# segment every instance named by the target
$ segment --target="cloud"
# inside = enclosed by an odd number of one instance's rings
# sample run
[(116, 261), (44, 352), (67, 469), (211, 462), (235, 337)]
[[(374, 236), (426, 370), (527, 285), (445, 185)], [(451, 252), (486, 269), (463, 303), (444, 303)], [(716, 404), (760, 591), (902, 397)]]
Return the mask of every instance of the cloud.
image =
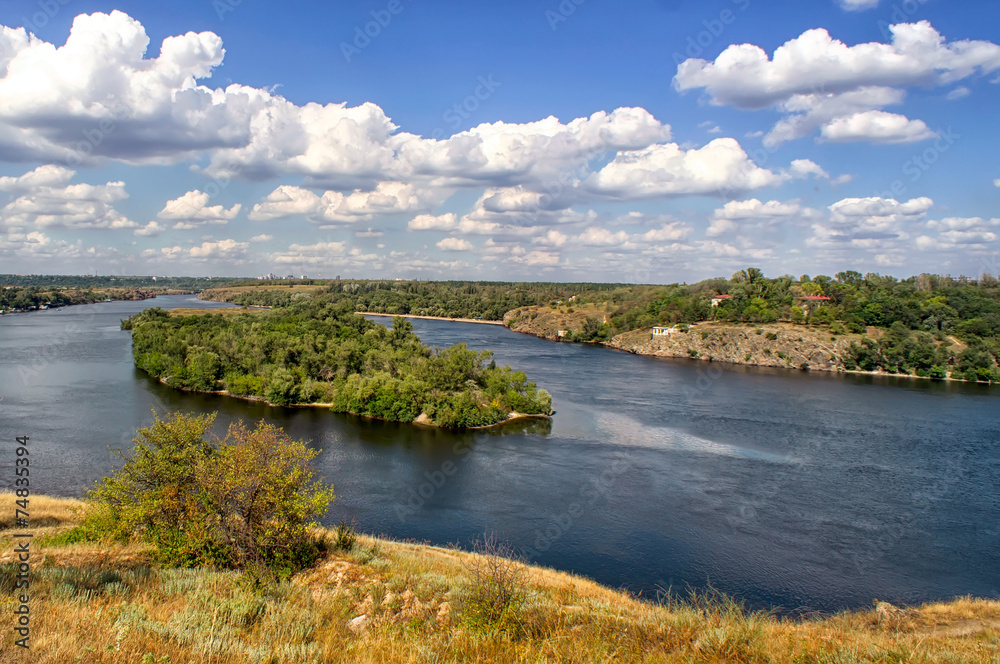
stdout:
[(706, 232), (706, 237), (716, 237), (733, 234), (750, 228), (772, 230), (778, 224), (789, 220), (809, 218), (816, 215), (816, 211), (803, 207), (797, 201), (783, 202), (773, 200), (765, 203), (756, 198), (743, 201), (731, 201), (714, 211), (710, 225)]
[(1000, 238), (1000, 218), (985, 220), (979, 217), (969, 218), (962, 218), (953, 217), (927, 222), (926, 227), (928, 231), (936, 231), (936, 236), (922, 235), (916, 238), (916, 245), (919, 249), (927, 251), (941, 251), (960, 250), (964, 251), (985, 250)]
[[(789, 177), (756, 166), (734, 139), (720, 138), (701, 148), (683, 148), (669, 142), (672, 129), (643, 108), (619, 108), (565, 121), (552, 117), (525, 123), (489, 122), (437, 141), (400, 130), (381, 107), (371, 102), (352, 107), (342, 103), (296, 105), (268, 90), (233, 83), (223, 88), (208, 85), (225, 54), (219, 35), (189, 33), (163, 40), (156, 57), (145, 57), (152, 44), (142, 25), (121, 11), (77, 16), (63, 47), (30, 37), (23, 29), (0, 29), (0, 159), (95, 164), (108, 160), (161, 164), (190, 161), (209, 176), (259, 181), (288, 176), (300, 177), (300, 183), (280, 185), (248, 212), (250, 220), (265, 221), (300, 216), (323, 227), (373, 221), (381, 215), (430, 212), (462, 187), (490, 192), (461, 222), (463, 232), (484, 234), (500, 228), (514, 234), (527, 227), (586, 222), (590, 213), (569, 211), (572, 206), (598, 200), (679, 196), (749, 190), (780, 183)], [(180, 230), (233, 220), (242, 209), (211, 204), (206, 192), (195, 190), (167, 203), (158, 217)], [(53, 167), (37, 177), (63, 183), (69, 169)], [(6, 181), (6, 187), (30, 186)]]
[(142, 254), (145, 258), (188, 261), (199, 261), (203, 262), (209, 259), (228, 261), (239, 263), (245, 256), (249, 243), (236, 241), (231, 239), (216, 241), (205, 241), (201, 244), (186, 248), (179, 245), (146, 250)]
[(961, 99), (971, 94), (970, 88), (964, 86), (960, 86), (950, 91), (946, 96), (946, 99), (950, 101)]
[(456, 228), (458, 224), (458, 218), (453, 212), (440, 215), (432, 215), (426, 214), (418, 216), (408, 222), (408, 228), (412, 230), (451, 230)]
[(445, 251), (469, 251), (474, 248), (472, 244), (466, 240), (460, 238), (448, 237), (436, 243), (437, 247)]
[(602, 228), (591, 227), (585, 230), (576, 240), (586, 246), (618, 246), (623, 244), (628, 241), (629, 237), (628, 233), (624, 231), (615, 232)]
[(309, 245), (293, 244), (287, 250), (270, 254), (268, 258), (272, 262), (284, 265), (308, 265), (312, 266), (327, 265), (339, 260), (346, 255), (348, 251), (344, 242), (321, 242)]
[(584, 184), (585, 190), (610, 198), (631, 200), (648, 197), (688, 195), (753, 190), (781, 183), (785, 178), (755, 164), (734, 138), (718, 138), (699, 149), (684, 150), (676, 144), (655, 145), (640, 151), (621, 153), (599, 171), (590, 176)]
[(910, 143), (937, 137), (937, 133), (930, 130), (922, 120), (911, 120), (901, 115), (874, 110), (834, 119), (821, 129), (822, 138), (831, 142), (844, 142), (867, 141), (882, 143)]
[(432, 177), (452, 185), (471, 186), (481, 185), (506, 186), (529, 184), (552, 183), (568, 172), (587, 166), (591, 159), (603, 154), (642, 149), (671, 137), (670, 127), (659, 122), (643, 108), (620, 108), (610, 113), (601, 111), (584, 118), (578, 118), (564, 124), (554, 117), (525, 124), (496, 123), (484, 124), (441, 141), (431, 141), (407, 135), (400, 136), (398, 167), (409, 177)]
[(798, 159), (792, 161), (789, 170), (792, 176), (799, 178), (805, 178), (811, 175), (817, 178), (824, 179), (829, 179), (830, 177), (828, 173), (818, 165), (810, 160), (806, 159)]
[(510, 185), (553, 178), (561, 171), (583, 167), (593, 158), (612, 151), (639, 149), (670, 137), (670, 129), (642, 108), (620, 108), (563, 123), (554, 117), (522, 124), (500, 122), (482, 125), (440, 141), (401, 132), (378, 105), (368, 102), (351, 108), (344, 103), (297, 105), (269, 91), (235, 83), (218, 89), (203, 84), (224, 61), (222, 39), (212, 32), (190, 33), (163, 40), (157, 58), (144, 57), (151, 43), (142, 24), (120, 11), (77, 16), (63, 47), (29, 36), (23, 28), (0, 28), (0, 158), (9, 161), (49, 161), (74, 166), (112, 159), (135, 163), (173, 163), (209, 154), (208, 174), (260, 181), (284, 175), (305, 176), (307, 185), (336, 191), (371, 190), (381, 181), (437, 181), (437, 186)]
[(172, 227), (176, 230), (190, 230), (208, 224), (215, 224), (224, 225), (236, 217), (242, 207), (238, 203), (228, 210), (222, 205), (209, 206), (210, 197), (208, 193), (197, 190), (193, 190), (176, 199), (168, 201), (156, 217), (161, 220), (178, 222)]
[(327, 191), (321, 196), (301, 187), (286, 185), (279, 186), (260, 203), (256, 204), (248, 215), (249, 220), (266, 221), (295, 216), (302, 216), (314, 223), (325, 225), (371, 221), (378, 215), (406, 212), (428, 207), (433, 196), (417, 190), (413, 185), (407, 185), (397, 182), (380, 182), (372, 191), (357, 190), (347, 195), (334, 191)]
[(113, 209), (113, 204), (128, 198), (124, 182), (110, 182), (103, 185), (67, 184), (76, 172), (58, 167), (43, 166), (15, 178), (8, 177), (0, 179), (0, 190), (20, 194), (0, 210), (0, 225), (9, 229), (46, 228), (58, 228), (80, 230), (103, 229), (134, 229), (139, 225)]
[(910, 240), (915, 229), (923, 225), (926, 215), (934, 204), (932, 199), (924, 197), (902, 202), (892, 199), (871, 197), (842, 199), (829, 207), (830, 221), (813, 223), (812, 234), (806, 241), (807, 246), (822, 252), (821, 257), (842, 262), (846, 259), (856, 262), (863, 260), (865, 256), (882, 266), (898, 266), (903, 264), (911, 247)]
[[(778, 47), (771, 58), (762, 48), (751, 44), (731, 45), (712, 62), (691, 58), (678, 65), (674, 86), (680, 93), (703, 88), (712, 104), (733, 106), (749, 110), (775, 108), (787, 116), (773, 128), (766, 141), (772, 145), (806, 135), (836, 119), (881, 109), (886, 105), (902, 103), (906, 88), (948, 85), (975, 75), (989, 74), (1000, 69), (1000, 46), (991, 42), (968, 40), (948, 42), (926, 21), (891, 25), (892, 39), (890, 44), (874, 42), (849, 46), (833, 38), (822, 28), (810, 30)], [(909, 135), (919, 134), (911, 126)]]
[(133, 231), (134, 236), (147, 237), (156, 237), (166, 230), (165, 228), (161, 226), (155, 221), (150, 221), (144, 226)]
[(264, 243), (269, 242), (274, 240), (274, 236), (267, 234), (261, 234), (252, 237), (249, 241), (251, 243)]
[(35, 231), (26, 233), (10, 233), (6, 235), (0, 235), (0, 255), (6, 256), (11, 259), (25, 257), (44, 260), (65, 260), (84, 257), (99, 257), (116, 253), (112, 250), (101, 250), (95, 247), (85, 248), (81, 242), (71, 243), (64, 241), (57, 241), (42, 232)]
[(879, 0), (837, 0), (838, 4), (844, 9), (848, 11), (861, 11), (876, 8), (879, 4)]
[(998, 178), (993, 181), (994, 186), (1000, 188), (1000, 178)]
[(120, 11), (76, 16), (65, 45), (58, 48), (39, 39), (28, 37), (24, 28), (0, 30), (0, 100), (0, 158), (10, 161), (45, 160), (74, 165), (108, 157), (130, 161), (160, 161), (177, 159), (195, 150), (217, 148), (247, 140), (251, 107), (260, 105), (258, 92), (233, 86), (227, 91), (214, 91), (195, 84), (223, 61), (222, 39), (211, 33), (192, 33), (164, 39), (156, 59), (142, 58), (150, 42), (141, 24)]
[(739, 220), (749, 220), (783, 218), (791, 217), (801, 214), (803, 210), (802, 206), (796, 202), (785, 203), (774, 200), (764, 203), (757, 199), (751, 199), (744, 201), (730, 201), (712, 214), (715, 219)]
[(73, 170), (57, 165), (43, 165), (29, 172), (17, 177), (0, 177), (0, 191), (12, 193), (24, 193), (29, 192), (39, 187), (62, 187), (68, 184), (75, 174)]

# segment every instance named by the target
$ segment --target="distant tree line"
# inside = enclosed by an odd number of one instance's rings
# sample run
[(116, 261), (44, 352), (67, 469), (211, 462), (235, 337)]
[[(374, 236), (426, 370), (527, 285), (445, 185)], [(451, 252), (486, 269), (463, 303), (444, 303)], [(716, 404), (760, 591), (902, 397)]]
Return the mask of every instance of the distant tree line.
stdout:
[(202, 391), (225, 390), (236, 396), (258, 397), (279, 405), (324, 403), (339, 411), (410, 423), (424, 412), (435, 425), (456, 428), (491, 425), (503, 421), (514, 411), (525, 414), (551, 414), (551, 396), (526, 379), (525, 373), (496, 365), (490, 352), (474, 352), (462, 344), (436, 350), (423, 345), (406, 319), (395, 318), (391, 330), (355, 314), (352, 305), (322, 296), (269, 311), (232, 316), (210, 315), (172, 317), (159, 308), (148, 309), (123, 322), (123, 327), (132, 330), (135, 365), (172, 386)]
[[(592, 342), (608, 341), (617, 334), (662, 325), (692, 324), (711, 320), (747, 324), (783, 322), (826, 327), (834, 334), (866, 334), (871, 327), (887, 333), (870, 335), (855, 345), (846, 361), (852, 368), (978, 380), (1000, 381), (1000, 283), (988, 274), (975, 281), (924, 274), (906, 279), (846, 270), (835, 275), (766, 277), (761, 269), (750, 267), (727, 278), (715, 278), (692, 284), (652, 285), (536, 283), (346, 281), (329, 283), (323, 297), (359, 311), (501, 320), (510, 310), (531, 306), (568, 307), (593, 304), (606, 308), (606, 319), (589, 317), (566, 340)], [(304, 294), (282, 293), (280, 289), (255, 289), (230, 295), (227, 300), (246, 305), (285, 306)], [(713, 308), (712, 298), (721, 295), (732, 296)], [(962, 349), (957, 353), (947, 350), (949, 344)], [(829, 299), (808, 301), (807, 296)]]

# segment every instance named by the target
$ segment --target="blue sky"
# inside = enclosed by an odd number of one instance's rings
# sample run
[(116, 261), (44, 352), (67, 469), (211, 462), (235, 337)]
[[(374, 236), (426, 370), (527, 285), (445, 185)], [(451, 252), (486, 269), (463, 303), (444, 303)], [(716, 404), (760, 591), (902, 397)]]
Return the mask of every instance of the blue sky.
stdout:
[(859, 0), (687, 0), (467, 3), (385, 0), (351, 3), (266, 3), (261, 0), (173, 2), (0, 1), (0, 159), (0, 272), (243, 275), (268, 273), (369, 277), (643, 281), (692, 281), (755, 265), (772, 274), (833, 273), (847, 268), (906, 276), (924, 271), (972, 275), (998, 271), (1000, 176), (995, 111), (1000, 101), (1000, 6), (970, 2)]

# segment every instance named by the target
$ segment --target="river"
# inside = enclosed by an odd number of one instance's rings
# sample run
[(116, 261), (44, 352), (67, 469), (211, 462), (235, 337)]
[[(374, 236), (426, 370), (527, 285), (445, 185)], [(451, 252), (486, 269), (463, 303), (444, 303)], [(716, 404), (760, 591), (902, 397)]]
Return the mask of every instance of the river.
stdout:
[(119, 320), (146, 307), (219, 307), (190, 296), (165, 296), (143, 302), (110, 302), (0, 318), (0, 450), (0, 487), (13, 484), (13, 437), (30, 435), (33, 492), (76, 497), (116, 466), (109, 447), (127, 447), (136, 429), (152, 422), (152, 411), (219, 412), (218, 431), (235, 419), (267, 420), (323, 450), (316, 463), (338, 494), (327, 521), (353, 520), (361, 531), (440, 544), (468, 543), (489, 530), (507, 539), (534, 563), (577, 573), (651, 597), (664, 590), (710, 585), (758, 607), (821, 611), (870, 606), (874, 598), (908, 604), (968, 594), (1000, 598), (1000, 389), (978, 385), (781, 371), (637, 356), (596, 347), (548, 342), (494, 326), (414, 319), (414, 330), (432, 347), (464, 342), (473, 348), (494, 350), (497, 362), (521, 369), (552, 394), (557, 413), (551, 421), (517, 422), (497, 431), (460, 433), (373, 421), (311, 409), (281, 409), (219, 396), (182, 393), (161, 385), (132, 366), (129, 333), (119, 330)]

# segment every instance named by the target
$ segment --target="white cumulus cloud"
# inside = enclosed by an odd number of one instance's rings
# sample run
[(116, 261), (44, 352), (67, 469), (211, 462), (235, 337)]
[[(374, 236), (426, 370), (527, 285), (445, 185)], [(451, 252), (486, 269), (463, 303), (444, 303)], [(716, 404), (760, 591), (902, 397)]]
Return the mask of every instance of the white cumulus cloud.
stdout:
[(243, 206), (238, 203), (227, 210), (223, 205), (209, 206), (210, 197), (208, 193), (197, 190), (193, 190), (176, 199), (168, 201), (157, 216), (159, 220), (176, 222), (173, 228), (177, 230), (190, 230), (208, 224), (216, 224), (223, 225), (234, 219)]
[(873, 110), (833, 119), (820, 130), (823, 139), (833, 142), (869, 141), (883, 143), (910, 143), (936, 137), (937, 133), (930, 130), (922, 120), (910, 120), (904, 116), (883, 111)]
[(81, 230), (100, 229), (134, 229), (139, 225), (114, 209), (113, 204), (128, 198), (123, 181), (111, 182), (101, 185), (79, 184), (67, 184), (74, 175), (74, 171), (57, 167), (43, 166), (16, 178), (7, 177), (0, 179), (0, 190), (20, 194), (0, 210), (0, 224), (10, 229), (47, 228), (57, 228)]
[[(927, 21), (892, 25), (892, 43), (871, 42), (849, 46), (833, 38), (825, 28), (812, 29), (778, 47), (771, 57), (760, 47), (750, 44), (730, 45), (712, 62), (695, 58), (688, 59), (678, 66), (673, 86), (680, 92), (702, 89), (714, 105), (729, 105), (744, 109), (776, 108), (786, 116), (772, 130), (765, 141), (771, 145), (803, 136), (839, 118), (882, 109), (885, 105), (902, 103), (906, 88), (949, 85), (964, 79), (1000, 70), (1000, 46), (988, 41), (964, 40), (949, 42)], [(909, 126), (907, 137), (919, 135), (918, 126)], [(891, 134), (897, 143), (899, 134)], [(878, 133), (870, 140), (880, 140)]]
[(685, 150), (676, 144), (659, 144), (639, 151), (621, 153), (599, 171), (590, 176), (584, 185), (587, 190), (610, 198), (633, 199), (648, 197), (702, 194), (716, 194), (722, 192), (747, 191), (780, 184), (785, 178), (755, 164), (734, 138), (719, 138), (701, 148)]
[(448, 237), (436, 243), (437, 247), (445, 251), (469, 251), (474, 248), (472, 244), (465, 239), (452, 237)]

